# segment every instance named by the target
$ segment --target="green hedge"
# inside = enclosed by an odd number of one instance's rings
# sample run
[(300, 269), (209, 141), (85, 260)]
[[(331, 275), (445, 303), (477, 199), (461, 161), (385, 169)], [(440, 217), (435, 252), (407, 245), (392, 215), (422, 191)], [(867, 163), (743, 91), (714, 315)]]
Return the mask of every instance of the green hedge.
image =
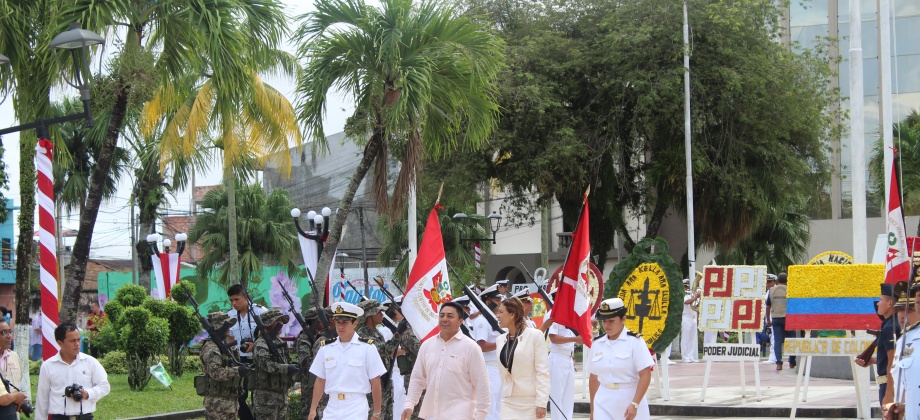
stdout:
[(100, 361), (107, 374), (127, 374), (126, 359), (126, 354), (122, 351), (109, 351)]

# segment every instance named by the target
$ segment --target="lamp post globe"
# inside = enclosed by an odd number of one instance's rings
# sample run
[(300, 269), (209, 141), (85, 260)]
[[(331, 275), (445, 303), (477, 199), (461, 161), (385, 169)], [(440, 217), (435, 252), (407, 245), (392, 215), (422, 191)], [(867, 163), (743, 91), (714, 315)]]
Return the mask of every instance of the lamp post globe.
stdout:
[(320, 215), (315, 215), (313, 221), (314, 219), (314, 223), (318, 226), (322, 226), (324, 222), (324, 217)]
[(488, 217), (491, 231), (495, 234), (499, 230), (501, 222), (502, 216), (496, 212), (494, 210)]
[(332, 213), (331, 209), (329, 207), (325, 207), (321, 210), (323, 218), (324, 217), (330, 217)]
[(175, 235), (175, 237), (176, 241), (180, 242), (184, 242), (187, 241), (188, 237), (189, 236), (185, 233), (179, 233)]
[(297, 219), (295, 218), (299, 218), (301, 215), (301, 211), (297, 208), (293, 208), (290, 212), (291, 217)]

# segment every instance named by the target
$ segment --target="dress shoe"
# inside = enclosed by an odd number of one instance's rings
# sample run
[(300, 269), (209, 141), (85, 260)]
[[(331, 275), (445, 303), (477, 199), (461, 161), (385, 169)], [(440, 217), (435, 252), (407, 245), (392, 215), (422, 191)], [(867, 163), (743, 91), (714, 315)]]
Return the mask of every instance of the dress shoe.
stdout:
[(776, 368), (777, 371), (781, 371), (783, 368), (782, 364), (778, 364), (777, 363)]
[(789, 367), (792, 369), (796, 368), (797, 365), (796, 362), (789, 362)]

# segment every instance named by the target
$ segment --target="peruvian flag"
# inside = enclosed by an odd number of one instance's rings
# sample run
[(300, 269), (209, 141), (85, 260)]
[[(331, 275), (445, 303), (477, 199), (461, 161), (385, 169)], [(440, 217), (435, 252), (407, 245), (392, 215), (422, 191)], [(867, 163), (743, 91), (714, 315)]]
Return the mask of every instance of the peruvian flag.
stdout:
[(888, 204), (887, 228), (888, 232), (887, 240), (888, 244), (886, 255), (885, 283), (892, 284), (904, 280), (909, 280), (910, 262), (910, 257), (907, 251), (907, 238), (902, 211), (897, 174), (897, 164), (892, 164), (891, 180)]
[(591, 301), (589, 293), (587, 276), (590, 253), (589, 228), (589, 209), (586, 192), (584, 196), (583, 208), (578, 224), (573, 235), (573, 241), (562, 272), (562, 279), (554, 305), (554, 319), (556, 323), (576, 330), (588, 347), (592, 345), (591, 312)]
[(151, 256), (156, 280), (155, 298), (165, 299), (169, 296), (171, 288), (177, 283), (179, 276), (179, 254), (175, 253), (159, 253), (161, 254)]
[(411, 269), (403, 299), (402, 310), (404, 316), (422, 342), (439, 332), (438, 324), (439, 308), (440, 304), (451, 300), (451, 290), (449, 282), (441, 229), (437, 213), (439, 207), (437, 204), (431, 211), (427, 221), (424, 234), (415, 263)]

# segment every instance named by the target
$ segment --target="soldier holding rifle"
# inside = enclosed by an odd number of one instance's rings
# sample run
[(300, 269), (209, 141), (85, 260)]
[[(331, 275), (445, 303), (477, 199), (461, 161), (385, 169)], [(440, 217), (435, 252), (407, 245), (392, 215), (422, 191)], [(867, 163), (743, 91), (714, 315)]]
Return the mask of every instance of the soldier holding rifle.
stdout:
[[(204, 407), (207, 420), (219, 420), (237, 417), (239, 406), (238, 398), (241, 388), (242, 378), (248, 375), (251, 371), (249, 367), (234, 360), (234, 350), (230, 350), (229, 346), (223, 345), (223, 352), (220, 345), (213, 340), (220, 340), (220, 333), (215, 337), (204, 341), (200, 351), (203, 374), (195, 378), (195, 385), (198, 395), (204, 396)], [(227, 329), (235, 323), (225, 312), (211, 312), (207, 318), (210, 325), (218, 327), (218, 331), (224, 331), (224, 340), (229, 340), (231, 345), (236, 345), (232, 341), (232, 337)]]

